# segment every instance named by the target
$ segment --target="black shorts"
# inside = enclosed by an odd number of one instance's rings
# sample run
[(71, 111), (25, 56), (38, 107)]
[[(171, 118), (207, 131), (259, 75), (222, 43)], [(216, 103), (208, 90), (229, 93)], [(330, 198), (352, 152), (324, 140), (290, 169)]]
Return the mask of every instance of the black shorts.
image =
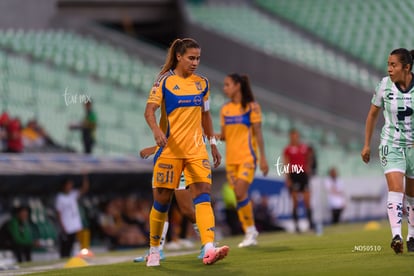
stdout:
[(291, 191), (300, 192), (308, 191), (309, 189), (309, 178), (307, 173), (303, 172), (299, 173), (290, 173), (289, 176), (290, 181), (291, 179), (291, 184), (292, 184), (290, 188)]

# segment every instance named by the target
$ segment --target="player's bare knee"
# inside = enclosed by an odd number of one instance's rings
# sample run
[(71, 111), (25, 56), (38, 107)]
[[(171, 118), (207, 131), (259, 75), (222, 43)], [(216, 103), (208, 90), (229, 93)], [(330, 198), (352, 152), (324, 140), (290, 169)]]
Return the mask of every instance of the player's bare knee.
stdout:
[(161, 204), (166, 204), (170, 203), (172, 195), (174, 191), (174, 190), (163, 188), (154, 188), (153, 193), (154, 199)]

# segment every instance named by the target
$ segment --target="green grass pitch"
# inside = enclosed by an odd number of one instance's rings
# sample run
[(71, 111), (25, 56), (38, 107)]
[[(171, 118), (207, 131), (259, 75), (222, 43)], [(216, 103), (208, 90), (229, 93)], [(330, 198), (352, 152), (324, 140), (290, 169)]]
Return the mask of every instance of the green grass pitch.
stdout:
[[(317, 236), (312, 233), (294, 234), (276, 232), (260, 234), (259, 239), (259, 246), (241, 249), (236, 248), (242, 237), (233, 237), (224, 239), (219, 243), (229, 245), (231, 249), (228, 257), (222, 261), (210, 266), (203, 265), (201, 261), (196, 258), (197, 253), (181, 256), (169, 257), (157, 267), (146, 267), (144, 263), (133, 263), (132, 259), (139, 253), (132, 250), (130, 262), (107, 265), (96, 265), (79, 268), (54, 270), (30, 275), (109, 275), (205, 275), (213, 276), (224, 275), (412, 275), (414, 268), (414, 253), (406, 253), (406, 243), (404, 243), (404, 254), (396, 255), (390, 247), (391, 235), (387, 222), (381, 222), (380, 230), (364, 230), (364, 224), (344, 224), (336, 226), (326, 227), (322, 236)], [(405, 238), (406, 226), (402, 231)]]

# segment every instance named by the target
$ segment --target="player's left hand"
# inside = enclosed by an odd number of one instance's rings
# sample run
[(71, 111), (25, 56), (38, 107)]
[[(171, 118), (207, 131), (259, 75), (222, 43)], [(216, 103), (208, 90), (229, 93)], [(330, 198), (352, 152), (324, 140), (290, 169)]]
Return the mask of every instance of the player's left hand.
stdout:
[(214, 168), (217, 168), (221, 163), (221, 159), (222, 159), (221, 155), (218, 150), (216, 146), (215, 145), (211, 145), (211, 152), (213, 159), (214, 164)]
[(269, 167), (266, 159), (263, 155), (260, 159), (260, 170), (262, 171), (263, 175), (263, 176), (267, 176), (269, 169)]

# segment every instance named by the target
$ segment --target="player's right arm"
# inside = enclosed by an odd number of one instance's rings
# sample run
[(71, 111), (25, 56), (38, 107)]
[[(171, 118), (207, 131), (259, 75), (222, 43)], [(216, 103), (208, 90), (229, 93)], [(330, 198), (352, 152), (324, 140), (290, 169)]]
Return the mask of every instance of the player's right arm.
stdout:
[(365, 130), (365, 139), (363, 148), (361, 152), (361, 156), (363, 161), (367, 164), (370, 160), (370, 147), (372, 135), (379, 115), (381, 108), (373, 104), (372, 103), (366, 119)]
[(165, 146), (167, 142), (167, 138), (163, 131), (160, 128), (157, 123), (155, 113), (156, 111), (159, 107), (159, 105), (154, 103), (148, 102), (146, 106), (145, 113), (145, 118), (148, 125), (152, 131), (153, 133), (154, 139), (156, 143), (159, 147), (163, 147)]

